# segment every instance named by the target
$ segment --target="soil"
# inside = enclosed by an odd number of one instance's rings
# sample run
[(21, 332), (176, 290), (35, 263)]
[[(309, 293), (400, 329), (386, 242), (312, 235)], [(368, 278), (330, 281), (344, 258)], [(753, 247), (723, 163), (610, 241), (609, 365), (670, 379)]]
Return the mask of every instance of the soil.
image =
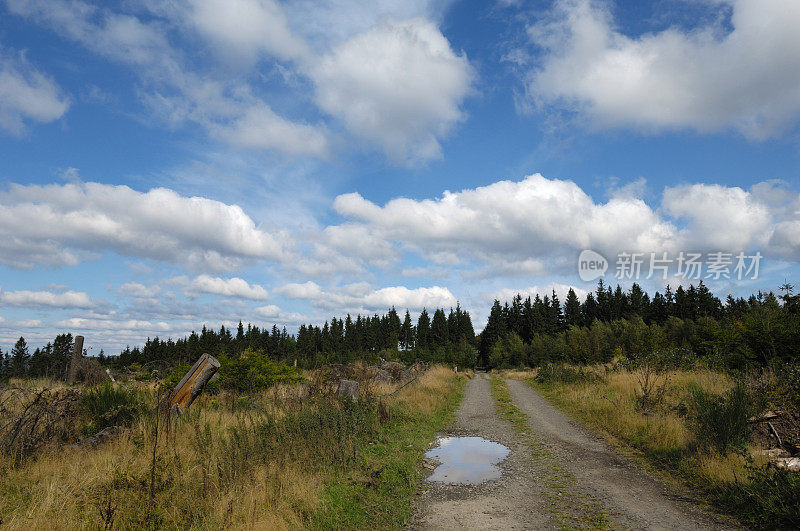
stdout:
[(731, 529), (731, 523), (705, 511), (696, 503), (642, 470), (630, 459), (620, 455), (603, 441), (567, 417), (523, 381), (506, 380), (515, 405), (528, 416), (529, 433), (520, 433), (497, 414), (488, 376), (479, 372), (466, 386), (464, 398), (458, 410), (455, 421), (446, 435), (457, 436), (477, 436), (503, 444), (511, 450), (508, 456), (500, 465), (503, 474), (500, 479), (476, 485), (452, 485), (426, 482), (409, 527), (413, 529), (551, 529), (560, 528), (667, 529)]

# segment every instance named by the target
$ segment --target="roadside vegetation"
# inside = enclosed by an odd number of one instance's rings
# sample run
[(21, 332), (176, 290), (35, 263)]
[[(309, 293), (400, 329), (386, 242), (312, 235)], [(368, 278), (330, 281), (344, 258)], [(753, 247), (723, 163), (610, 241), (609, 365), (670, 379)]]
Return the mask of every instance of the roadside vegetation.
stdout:
[[(154, 413), (162, 382), (129, 380), (93, 386), (39, 388), (37, 382), (12, 380), (0, 393), (0, 427), (13, 426), (0, 432), (0, 520), (4, 529), (58, 528), (109, 529), (150, 528), (246, 528), (351, 527), (399, 528), (411, 514), (422, 454), (432, 436), (450, 420), (459, 401), (465, 376), (442, 367), (431, 367), (410, 383), (361, 381), (358, 401), (336, 399), (335, 381), (283, 366), (277, 371), (260, 360), (251, 369), (270, 382), (255, 390), (219, 389), (204, 393), (183, 416), (171, 419)], [(103, 444), (77, 443), (87, 434), (114, 425), (116, 432)], [(349, 367), (349, 374), (366, 373), (365, 365)]]
[(654, 355), (634, 363), (624, 360), (588, 366), (546, 365), (533, 374), (519, 375), (568, 413), (646, 459), (653, 467), (682, 482), (722, 511), (736, 516), (750, 528), (789, 528), (800, 526), (800, 474), (774, 465), (765, 449), (779, 446), (771, 429), (762, 422), (755, 422), (762, 411), (780, 411), (784, 419), (779, 429), (788, 436), (780, 443), (789, 448), (797, 444), (796, 419), (790, 414), (800, 382), (792, 378), (789, 369), (776, 372), (769, 371), (747, 377), (736, 377), (700, 364), (691, 367), (674, 365), (669, 358)]

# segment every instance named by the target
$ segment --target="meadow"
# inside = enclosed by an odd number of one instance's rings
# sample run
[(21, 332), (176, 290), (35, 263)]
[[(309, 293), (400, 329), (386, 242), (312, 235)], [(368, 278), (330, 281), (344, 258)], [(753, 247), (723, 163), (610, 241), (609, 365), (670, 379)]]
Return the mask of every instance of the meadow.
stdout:
[[(0, 520), (4, 529), (250, 528), (287, 529), (291, 528), (368, 527), (387, 529), (402, 527), (410, 515), (421, 474), (421, 455), (436, 431), (446, 425), (459, 402), (466, 376), (437, 365), (403, 388), (401, 383), (363, 383), (358, 401), (339, 400), (307, 380), (291, 384), (279, 384), (255, 393), (224, 391), (203, 394), (181, 418), (155, 416), (158, 384), (131, 381), (77, 389), (57, 384), (48, 392), (51, 404), (64, 397), (71, 413), (41, 436), (50, 438), (36, 446), (3, 445), (0, 469)], [(74, 447), (74, 441), (108, 425), (122, 425), (126, 427), (97, 447)], [(46, 382), (41, 380), (11, 381), (7, 391), (39, 393)], [(2, 411), (7, 419), (14, 418), (8, 393)]]

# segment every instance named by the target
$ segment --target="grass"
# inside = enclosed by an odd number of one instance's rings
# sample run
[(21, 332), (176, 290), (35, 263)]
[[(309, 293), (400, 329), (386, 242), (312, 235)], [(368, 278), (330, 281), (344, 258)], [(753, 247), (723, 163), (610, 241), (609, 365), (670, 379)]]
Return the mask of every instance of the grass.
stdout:
[(800, 478), (795, 474), (766, 468), (764, 459), (747, 448), (740, 434), (751, 411), (746, 405), (742, 388), (727, 375), (702, 368), (691, 370), (667, 370), (657, 378), (657, 400), (646, 409), (642, 407), (643, 370), (611, 370), (610, 366), (599, 365), (583, 369), (596, 377), (563, 381), (530, 377), (525, 379), (565, 412), (619, 444), (626, 453), (637, 456), (666, 479), (688, 487), (723, 511), (734, 514), (745, 524), (753, 528), (791, 527), (800, 525)]
[[(539, 476), (546, 488), (545, 493), (548, 503), (548, 509), (561, 529), (587, 528), (596, 529), (607, 529), (613, 527), (611, 520), (597, 500), (584, 493), (577, 491), (577, 482), (570, 472), (566, 470), (545, 444), (535, 436), (528, 425), (528, 416), (515, 406), (507, 386), (503, 379), (495, 375), (491, 379), (491, 389), (499, 417), (511, 423), (517, 433), (523, 436), (531, 452), (530, 456), (539, 469)], [(565, 500), (571, 501), (568, 505)]]
[[(148, 412), (137, 418), (126, 433), (95, 449), (77, 449), (51, 444), (17, 467), (0, 461), (0, 520), (4, 529), (71, 529), (186, 528), (190, 529), (251, 528), (285, 529), (342, 527), (399, 528), (411, 514), (422, 453), (433, 434), (451, 418), (463, 390), (463, 379), (448, 369), (435, 366), (413, 384), (384, 399), (382, 409), (375, 398), (352, 404), (316, 398), (300, 400), (300, 386), (284, 386), (253, 395), (224, 394), (202, 395), (168, 431), (162, 422), (156, 433), (153, 412), (155, 396), (152, 390), (142, 390)], [(398, 386), (382, 386), (381, 392), (392, 392)]]

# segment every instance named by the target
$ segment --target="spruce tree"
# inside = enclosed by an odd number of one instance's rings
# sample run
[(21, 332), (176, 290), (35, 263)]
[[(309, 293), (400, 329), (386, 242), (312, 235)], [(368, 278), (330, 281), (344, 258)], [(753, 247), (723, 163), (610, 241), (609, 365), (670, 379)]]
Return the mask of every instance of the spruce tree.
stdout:
[(581, 320), (581, 304), (573, 288), (570, 288), (566, 297), (564, 307), (564, 313), (565, 321), (567, 326), (580, 326)]
[(24, 337), (20, 337), (14, 346), (11, 352), (11, 372), (14, 377), (22, 377), (26, 375), (30, 358), (27, 345)]

